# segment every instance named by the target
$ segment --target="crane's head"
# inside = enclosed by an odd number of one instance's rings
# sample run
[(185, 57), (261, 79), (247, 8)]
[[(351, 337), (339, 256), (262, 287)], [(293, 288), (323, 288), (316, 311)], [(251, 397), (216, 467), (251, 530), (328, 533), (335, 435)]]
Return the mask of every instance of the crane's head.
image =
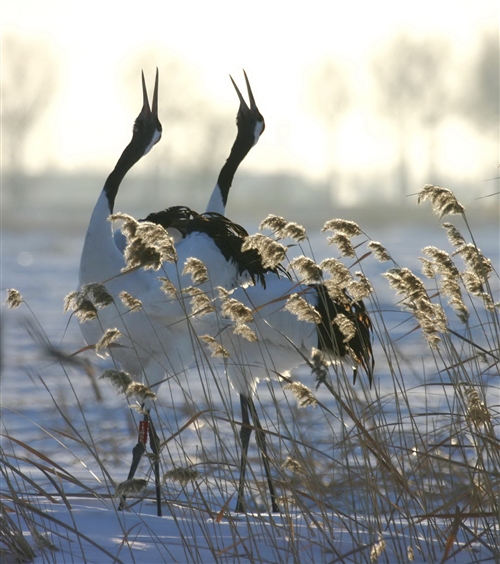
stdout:
[(257, 107), (255, 101), (246, 73), (243, 69), (250, 105), (248, 105), (242, 95), (231, 75), (230, 78), (236, 91), (240, 101), (240, 105), (236, 120), (239, 134), (243, 134), (248, 135), (252, 143), (250, 147), (254, 146), (258, 141), (265, 128), (265, 124), (264, 119)]
[(157, 68), (152, 105), (150, 109), (144, 75), (142, 71), (143, 105), (142, 110), (134, 122), (133, 131), (133, 139), (140, 146), (143, 151), (142, 156), (146, 155), (157, 142), (161, 139), (162, 131), (162, 126), (158, 118), (158, 90), (159, 74)]

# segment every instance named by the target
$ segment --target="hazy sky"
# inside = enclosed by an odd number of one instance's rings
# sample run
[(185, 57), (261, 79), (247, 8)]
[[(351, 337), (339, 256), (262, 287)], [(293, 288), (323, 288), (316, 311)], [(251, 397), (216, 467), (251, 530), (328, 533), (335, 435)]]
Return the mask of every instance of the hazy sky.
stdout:
[[(266, 118), (266, 132), (248, 164), (254, 169), (299, 171), (317, 178), (324, 174), (327, 162), (325, 133), (307, 107), (303, 87), (311, 67), (323, 57), (333, 55), (352, 71), (359, 104), (340, 123), (336, 157), (349, 170), (391, 167), (389, 154), (397, 152), (391, 125), (374, 115), (367, 70), (371, 58), (388, 42), (392, 35), (403, 30), (421, 36), (442, 36), (451, 40), (465, 57), (477, 47), (480, 30), (498, 28), (499, 2), (445, 0), (394, 1), (236, 0), (230, 1), (196, 0), (132, 1), (89, 0), (83, 1), (1, 0), (1, 30), (51, 40), (59, 58), (63, 73), (54, 110), (40, 127), (40, 131), (33, 141), (31, 167), (36, 169), (50, 164), (70, 169), (98, 165), (109, 169), (128, 139), (136, 110), (131, 110), (129, 97), (123, 93), (123, 72), (127, 63), (139, 50), (152, 43), (174, 51), (197, 68), (209, 103), (228, 105), (234, 114), (238, 105), (228, 78), (229, 72), (242, 84), (241, 67), (248, 71), (259, 106)], [(458, 169), (473, 166), (467, 144), (461, 146), (456, 139), (466, 134), (456, 123), (442, 134), (458, 142), (442, 165)], [(183, 95), (168, 89), (168, 76), (161, 75), (161, 104), (168, 104), (173, 97)], [(152, 84), (155, 62), (151, 60), (151, 68), (145, 70)], [(139, 76), (137, 98), (140, 105)], [(42, 126), (49, 126), (42, 136)]]

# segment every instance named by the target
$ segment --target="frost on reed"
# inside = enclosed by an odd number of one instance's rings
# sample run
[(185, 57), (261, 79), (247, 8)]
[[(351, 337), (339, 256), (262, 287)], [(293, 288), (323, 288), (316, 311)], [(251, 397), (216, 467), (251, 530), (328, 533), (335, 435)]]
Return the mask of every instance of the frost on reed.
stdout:
[(373, 562), (377, 562), (380, 557), (382, 555), (386, 548), (386, 540), (382, 540), (372, 546), (370, 554), (370, 561)]
[(305, 322), (320, 324), (322, 320), (321, 316), (317, 310), (303, 298), (298, 294), (296, 293), (289, 296), (284, 309), (297, 316), (299, 321), (307, 321)]
[(257, 341), (257, 336), (255, 332), (247, 325), (243, 323), (236, 323), (233, 330), (233, 333), (242, 337), (250, 342), (254, 342)]
[(242, 252), (252, 249), (256, 249), (260, 254), (264, 268), (275, 268), (285, 259), (287, 250), (285, 246), (262, 234), (258, 233), (247, 237), (246, 237), (241, 249)]
[[(467, 243), (465, 239), (456, 227), (448, 222), (441, 224), (447, 232), (447, 236), (450, 242), (456, 249), (452, 256), (460, 255), (464, 261), (469, 271), (479, 278), (482, 282), (486, 282), (493, 269), (491, 260), (486, 258), (481, 251), (475, 244)], [(428, 184), (426, 184), (419, 194), (418, 199), (419, 204), (426, 199), (430, 199), (434, 212), (442, 217), (448, 214), (459, 214), (464, 216), (465, 209), (456, 199), (453, 193), (448, 189)]]
[(253, 315), (251, 310), (241, 302), (234, 298), (225, 297), (222, 301), (221, 310), (222, 315), (228, 318), (232, 321), (238, 323), (247, 323), (253, 321)]
[(7, 297), (5, 301), (5, 303), (9, 309), (15, 309), (20, 306), (23, 302), (23, 299), (19, 291), (15, 289), (7, 289)]
[(124, 270), (137, 267), (141, 267), (147, 269), (159, 270), (163, 262), (174, 262), (178, 259), (175, 247), (171, 238), (163, 227), (157, 224), (145, 221), (139, 222), (129, 215), (121, 213), (117, 213), (110, 216), (110, 222), (121, 221), (123, 222), (121, 229), (127, 240), (127, 244), (124, 254), (126, 265)]
[(322, 261), (319, 266), (323, 270), (329, 273), (331, 277), (331, 281), (334, 285), (340, 289), (345, 289), (349, 284), (352, 280), (352, 276), (350, 272), (346, 266), (341, 262), (337, 259), (333, 258), (327, 258)]
[(447, 232), (447, 237), (451, 244), (455, 247), (460, 247), (466, 243), (465, 239), (463, 237), (456, 227), (452, 224), (448, 222), (442, 222), (442, 226)]
[(423, 265), (423, 273), (429, 278), (435, 278), (436, 273), (440, 275), (440, 289), (442, 294), (448, 297), (450, 306), (456, 311), (459, 318), (462, 323), (466, 323), (469, 316), (468, 309), (464, 302), (460, 286), (460, 274), (450, 255), (445, 251), (439, 249), (433, 246), (427, 246), (421, 251), (430, 259), (421, 258)]
[[(463, 301), (461, 290), (459, 284), (463, 285), (467, 292), (482, 299), (486, 309), (492, 311), (496, 306), (490, 294), (485, 290), (490, 276), (493, 271), (492, 261), (486, 257), (475, 244), (467, 243), (465, 239), (454, 225), (450, 223), (442, 223), (446, 230), (448, 239), (455, 249), (451, 256), (447, 253), (432, 246), (425, 247), (423, 251), (430, 259), (421, 258), (424, 274), (430, 278), (434, 278), (437, 273), (442, 277), (440, 286), (442, 293), (450, 298), (449, 303), (457, 312), (458, 316), (462, 322), (466, 322), (468, 318), (468, 310)], [(461, 273), (451, 258), (460, 255), (467, 269)]]
[(355, 222), (338, 218), (327, 221), (322, 228), (322, 232), (329, 231), (336, 231), (342, 233), (350, 238), (360, 235), (363, 233), (359, 226)]
[(252, 310), (236, 299), (230, 297), (230, 293), (222, 287), (218, 287), (219, 297), (221, 302), (220, 311), (223, 316), (229, 319), (235, 324), (233, 327), (233, 333), (242, 337), (251, 342), (253, 341), (257, 341), (257, 335), (247, 324), (254, 320)]
[(472, 243), (461, 245), (452, 255), (460, 255), (466, 264), (469, 270), (477, 276), (485, 283), (493, 270), (491, 260), (485, 257), (483, 253)]
[(204, 291), (199, 288), (193, 287), (189, 287), (182, 290), (187, 294), (191, 296), (191, 302), (192, 315), (200, 317), (209, 313), (215, 311), (215, 309), (210, 298)]
[(291, 392), (294, 397), (297, 401), (299, 408), (304, 408), (310, 406), (316, 408), (318, 404), (317, 399), (308, 387), (299, 382), (292, 382), (285, 385), (283, 389)]
[(305, 284), (313, 284), (322, 280), (323, 274), (321, 267), (316, 264), (311, 258), (303, 256), (299, 256), (291, 261), (290, 265), (288, 266), (288, 270), (295, 270)]
[(118, 392), (123, 394), (127, 397), (134, 396), (143, 403), (146, 400), (156, 400), (156, 394), (147, 386), (141, 383), (133, 381), (129, 374), (125, 372), (112, 369), (106, 369), (100, 377), (100, 379), (109, 381)]
[(97, 318), (97, 308), (101, 309), (108, 306), (115, 301), (104, 285), (96, 283), (91, 283), (83, 286), (81, 291), (75, 291), (70, 293), (65, 297), (64, 304), (64, 312), (71, 310), (81, 322), (92, 320)]
[(369, 297), (373, 292), (373, 288), (368, 278), (361, 272), (357, 271), (355, 275), (358, 279), (357, 281), (353, 280), (348, 284), (347, 289), (354, 300), (359, 301), (363, 300)]
[(328, 374), (328, 363), (323, 353), (318, 349), (313, 347), (311, 353), (311, 357), (310, 364), (312, 372), (316, 377), (317, 384), (316, 389), (318, 389), (321, 383), (324, 383)]
[(295, 459), (289, 456), (288, 456), (282, 466), (284, 470), (288, 470), (295, 474), (305, 475), (306, 471), (302, 465)]
[(438, 304), (432, 303), (422, 282), (409, 268), (393, 268), (382, 275), (388, 279), (390, 285), (398, 294), (403, 296), (403, 303), (408, 310), (412, 313), (419, 324), (424, 335), (431, 347), (436, 348), (441, 340), (439, 333), (447, 331), (447, 320), (443, 308)]
[(332, 245), (336, 245), (340, 252), (342, 257), (355, 257), (355, 251), (353, 246), (348, 236), (341, 232), (337, 232), (332, 236), (328, 238), (328, 244)]
[(282, 217), (270, 214), (269, 216), (262, 221), (259, 227), (260, 231), (267, 229), (271, 230), (278, 240), (286, 238), (290, 238), (299, 242), (305, 241), (307, 235), (305, 228), (294, 222), (288, 222)]
[(121, 335), (121, 333), (118, 329), (114, 328), (108, 328), (99, 341), (95, 344), (95, 351), (98, 355), (102, 350), (110, 347), (114, 342), (118, 340)]
[(208, 281), (208, 271), (206, 267), (202, 261), (193, 257), (191, 257), (186, 260), (182, 274), (183, 275), (191, 274), (192, 280), (194, 284), (202, 284)]
[(418, 204), (428, 199), (430, 200), (434, 211), (441, 218), (449, 214), (458, 214), (462, 215), (464, 212), (464, 208), (456, 199), (452, 191), (448, 189), (430, 184), (426, 184), (418, 195)]
[(184, 487), (191, 482), (195, 482), (197, 480), (201, 478), (200, 472), (191, 468), (177, 467), (164, 473), (162, 479), (163, 483), (170, 481), (179, 483), (183, 487)]
[(166, 295), (170, 297), (175, 298), (177, 297), (177, 290), (175, 286), (168, 278), (162, 277), (158, 277), (158, 280), (162, 283), (161, 288), (161, 289)]
[(467, 406), (467, 410), (465, 414), (465, 418), (467, 422), (477, 428), (484, 427), (490, 429), (492, 422), (492, 416), (485, 403), (481, 400), (477, 391), (474, 387), (470, 386), (465, 389), (465, 394)]
[(139, 382), (132, 382), (127, 388), (125, 394), (127, 397), (134, 396), (143, 404), (146, 400), (156, 400), (156, 393), (151, 390), (149, 386), (146, 385)]
[(334, 323), (339, 327), (339, 329), (344, 337), (344, 342), (347, 343), (355, 337), (356, 333), (356, 328), (353, 322), (344, 315), (339, 313), (334, 319)]
[(204, 335), (199, 338), (208, 345), (212, 352), (212, 357), (219, 358), (229, 358), (230, 356), (229, 352), (214, 338), (209, 335)]
[(378, 261), (383, 262), (393, 260), (386, 248), (379, 242), (375, 241), (370, 241), (367, 246), (373, 253), (375, 257)]
[(354, 300), (358, 301), (368, 298), (373, 292), (373, 288), (368, 278), (361, 272), (357, 271), (355, 275), (359, 280), (354, 280), (351, 273), (345, 265), (335, 258), (329, 258), (322, 261), (319, 266), (323, 270), (329, 273), (331, 278), (323, 280), (323, 283), (326, 287), (331, 298), (343, 302), (348, 309), (350, 304), (346, 301), (344, 290), (347, 290)]
[(492, 263), (490, 259), (486, 258), (480, 250), (474, 244), (466, 243), (459, 247), (452, 255), (460, 255), (467, 267), (466, 271), (462, 273), (462, 278), (467, 289), (470, 293), (482, 299), (487, 310), (493, 311), (497, 305), (493, 301), (492, 297), (489, 293), (485, 291), (490, 275), (493, 271)]
[(122, 291), (119, 296), (123, 304), (128, 308), (130, 312), (136, 312), (142, 310), (142, 301), (134, 297), (126, 291)]
[(128, 387), (132, 382), (132, 379), (129, 374), (125, 372), (112, 369), (106, 369), (99, 378), (103, 380), (108, 380), (117, 391), (121, 393), (125, 394)]
[(332, 244), (336, 245), (343, 257), (355, 257), (355, 251), (350, 239), (363, 233), (355, 222), (341, 219), (333, 219), (326, 222), (322, 228), (322, 232), (329, 231), (335, 231), (334, 235), (328, 238), (328, 244), (332, 245)]
[(127, 480), (117, 485), (115, 489), (115, 497), (134, 497), (145, 492), (148, 484), (148, 481), (144, 479), (138, 479), (134, 478), (134, 479)]

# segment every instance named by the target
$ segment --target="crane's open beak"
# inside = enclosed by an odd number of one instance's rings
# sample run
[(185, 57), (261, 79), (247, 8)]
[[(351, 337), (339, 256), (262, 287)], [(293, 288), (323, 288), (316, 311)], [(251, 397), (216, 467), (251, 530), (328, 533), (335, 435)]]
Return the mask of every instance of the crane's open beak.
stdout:
[(152, 106), (151, 110), (149, 104), (149, 103), (145, 81), (144, 72), (141, 72), (142, 76), (143, 100), (143, 107), (140, 114), (145, 115), (152, 114), (153, 118), (158, 118), (158, 97), (159, 75), (158, 67), (156, 70), (156, 74)]
[(159, 72), (157, 67), (156, 69), (156, 73), (154, 91), (152, 105), (152, 112), (154, 117), (158, 119), (158, 99), (159, 77)]
[(230, 74), (230, 78), (239, 98), (240, 102), (240, 108), (249, 111), (258, 111), (255, 101), (246, 72), (243, 70), (244, 75), (247, 88), (248, 95), (250, 103), (250, 108), (247, 104), (231, 75)]
[(258, 111), (252, 91), (250, 85), (246, 72), (243, 70), (244, 75), (248, 93), (250, 104), (250, 109), (253, 110)]

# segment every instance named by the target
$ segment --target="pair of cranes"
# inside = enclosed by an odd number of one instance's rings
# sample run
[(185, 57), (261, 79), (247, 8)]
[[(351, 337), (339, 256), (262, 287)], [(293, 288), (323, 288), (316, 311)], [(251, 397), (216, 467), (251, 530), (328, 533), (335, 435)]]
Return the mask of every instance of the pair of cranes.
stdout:
[[(113, 214), (115, 199), (121, 182), (129, 170), (161, 139), (162, 127), (158, 118), (158, 73), (157, 69), (152, 103), (150, 107), (144, 77), (142, 73), (143, 108), (134, 123), (133, 136), (106, 181), (92, 213), (82, 252), (79, 277), (80, 289), (85, 296), (96, 283), (105, 287), (111, 305), (96, 311), (94, 318), (80, 324), (85, 341), (90, 345), (98, 343), (108, 329), (117, 329), (120, 333), (120, 344), (111, 350), (114, 361), (125, 371), (139, 378), (149, 387), (158, 386), (168, 375), (183, 378), (194, 361), (193, 337), (204, 334), (215, 335), (227, 354), (223, 369), (240, 398), (242, 421), (240, 435), (242, 448), (240, 474), (236, 512), (245, 512), (244, 494), (246, 462), (253, 421), (269, 487), (272, 512), (279, 510), (266, 449), (265, 434), (259, 421), (253, 398), (259, 380), (269, 377), (270, 367), (275, 374), (301, 365), (315, 347), (335, 357), (350, 357), (367, 372), (371, 385), (373, 360), (370, 338), (370, 321), (362, 302), (356, 302), (343, 291), (340, 298), (332, 298), (323, 284), (304, 284), (285, 275), (283, 267), (267, 264), (256, 248), (246, 248), (247, 232), (224, 216), (230, 188), (238, 167), (264, 131), (265, 122), (257, 107), (246, 73), (244, 74), (249, 100), (248, 105), (232, 78), (240, 103), (237, 115), (237, 135), (228, 158), (220, 172), (205, 213), (199, 214), (182, 205), (151, 214), (142, 222), (131, 221), (126, 229), (129, 245), (118, 231), (114, 235), (108, 219)], [(161, 280), (169, 282), (167, 293), (156, 270), (130, 266), (130, 249), (138, 241), (134, 238), (139, 230), (148, 232), (149, 240), (176, 260), (161, 262)], [(189, 310), (189, 296), (184, 291), (194, 283), (184, 264), (193, 264), (193, 259), (204, 264), (203, 275), (198, 278), (197, 292), (203, 292), (209, 305), (203, 315), (192, 315)], [(234, 323), (226, 307), (228, 300), (243, 305), (247, 321), (256, 339), (246, 340), (229, 329)], [(153, 453), (157, 448), (157, 436), (151, 424), (146, 400), (140, 438), (135, 448), (129, 478), (133, 476), (145, 448), (149, 423)], [(315, 323), (300, 320), (284, 306), (290, 296), (296, 294), (320, 316)], [(340, 312), (354, 323), (356, 331), (347, 342), (333, 321)], [(161, 515), (161, 495), (159, 481), (159, 465), (155, 463), (155, 473), (158, 515)], [(140, 308), (130, 308), (130, 303), (119, 299), (124, 293), (140, 300)], [(166, 251), (171, 243), (163, 229), (176, 229), (179, 240)], [(218, 287), (224, 288), (231, 295), (215, 293)]]

